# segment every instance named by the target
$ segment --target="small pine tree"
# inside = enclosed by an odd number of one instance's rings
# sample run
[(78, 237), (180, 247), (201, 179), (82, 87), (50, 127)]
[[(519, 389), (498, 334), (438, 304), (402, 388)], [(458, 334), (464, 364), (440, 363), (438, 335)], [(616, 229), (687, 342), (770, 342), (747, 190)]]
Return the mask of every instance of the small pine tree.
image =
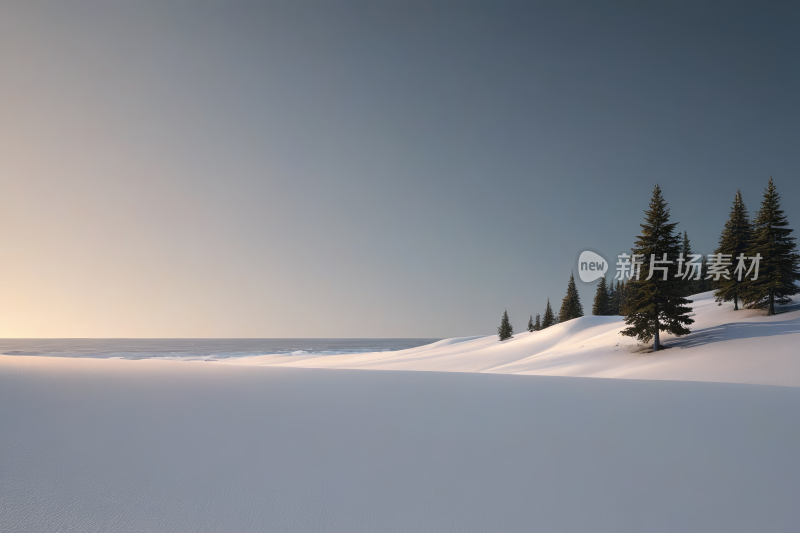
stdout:
[(498, 332), (499, 340), (503, 341), (513, 337), (513, 328), (509, 320), (508, 316), (507, 311), (503, 310), (505, 311), (501, 320), (501, 324), (498, 328)]
[(703, 255), (701, 262), (701, 279), (697, 281), (697, 285), (695, 290), (699, 293), (706, 292), (714, 290), (714, 282), (712, 279), (708, 279), (708, 263), (707, 256)]
[(555, 324), (556, 324), (556, 318), (548, 299), (545, 311), (543, 316), (541, 325), (541, 329), (545, 329)]
[[(706, 280), (707, 273), (708, 269), (706, 256), (702, 256), (699, 271), (699, 276), (694, 271), (688, 272), (692, 277), (680, 278), (682, 287), (681, 292), (683, 296), (688, 296), (708, 291), (713, 289), (713, 284), (711, 280)], [(689, 238), (688, 233), (684, 230), (681, 245), (681, 253), (683, 254), (684, 260), (688, 262), (693, 254)], [(684, 264), (684, 273), (687, 267)]]
[[(737, 191), (729, 217), (724, 226), (716, 253), (730, 254), (734, 265), (738, 264), (736, 258), (741, 254), (747, 254), (748, 250), (752, 245), (752, 229), (740, 191)], [(746, 289), (746, 279), (739, 280), (737, 275), (731, 275), (729, 280), (721, 277), (717, 283), (717, 289), (715, 293), (716, 301), (721, 302), (734, 301), (734, 311), (739, 309), (739, 302), (742, 298)]]
[[(700, 280), (695, 280), (695, 274), (690, 280), (688, 276), (685, 279), (681, 278), (682, 291), (681, 291), (684, 296), (688, 296), (701, 291), (696, 291), (697, 287), (697, 282)], [(687, 262), (691, 259), (692, 251), (689, 238), (688, 239), (688, 234), (685, 230), (683, 233), (683, 239), (681, 245), (681, 252), (685, 261)], [(694, 274), (694, 272), (690, 273)]]
[(663, 198), (660, 187), (656, 184), (646, 215), (641, 234), (635, 244), (633, 254), (641, 254), (647, 259), (654, 255), (658, 261), (665, 254), (674, 261), (671, 265), (661, 265), (667, 268), (665, 280), (663, 271), (651, 271), (649, 260), (644, 262), (639, 280), (635, 281), (636, 289), (635, 296), (628, 298), (628, 314), (624, 321), (629, 327), (620, 332), (624, 335), (634, 337), (646, 342), (653, 338), (653, 351), (660, 351), (660, 331), (665, 331), (680, 337), (691, 332), (686, 326), (694, 322), (689, 315), (692, 309), (686, 306), (691, 302), (682, 296), (679, 280), (675, 278), (678, 266), (674, 262), (680, 252), (680, 238), (674, 234), (674, 228), (678, 224), (669, 222), (669, 210)]
[(691, 246), (689, 241), (688, 234), (685, 229), (683, 233), (683, 238), (681, 247), (681, 251), (683, 254), (684, 258), (688, 260), (690, 255), (692, 254)]
[(753, 231), (748, 256), (755, 257), (757, 252), (761, 256), (758, 279), (746, 281), (745, 297), (750, 308), (767, 309), (769, 315), (775, 315), (775, 303), (785, 304), (791, 301), (791, 297), (800, 291), (796, 283), (800, 278), (800, 257), (796, 252), (795, 237), (790, 236), (793, 230), (788, 227), (788, 222), (780, 205), (780, 198), (771, 176), (760, 207), (753, 222)]
[(606, 309), (606, 314), (610, 316), (618, 314), (615, 308), (616, 293), (614, 279), (613, 279), (607, 283), (608, 303)]
[(612, 310), (612, 315), (622, 315), (624, 291), (623, 283), (617, 279), (615, 288), (614, 295)]
[(529, 320), (527, 330), (528, 332), (532, 332), (535, 331), (535, 326), (534, 324), (532, 314), (530, 317), (529, 315)]
[(597, 288), (593, 303), (592, 312), (593, 315), (605, 315), (609, 314), (610, 300), (607, 282), (605, 277), (602, 277), (599, 282)]
[(537, 313), (534, 323), (534, 331), (540, 331), (542, 328), (540, 314)]
[(573, 273), (572, 272), (568, 284), (567, 292), (562, 302), (558, 318), (558, 322), (564, 322), (584, 315), (578, 292), (576, 286)]

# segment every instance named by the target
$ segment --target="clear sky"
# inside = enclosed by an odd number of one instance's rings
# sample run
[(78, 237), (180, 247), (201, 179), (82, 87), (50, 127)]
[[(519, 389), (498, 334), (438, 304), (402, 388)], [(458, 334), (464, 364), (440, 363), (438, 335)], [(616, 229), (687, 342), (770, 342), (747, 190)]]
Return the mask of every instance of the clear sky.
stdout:
[[(738, 187), (751, 213), (757, 208), (769, 175), (773, 175), (792, 227), (800, 231), (800, 5), (796, 2), (605, 2), (251, 1), (19, 1), (0, 3), (0, 335), (8, 337), (443, 337), (494, 333), (506, 307), (517, 331), (524, 329), (528, 315), (543, 311), (548, 296), (558, 309), (577, 253), (585, 246), (615, 254), (631, 247), (655, 183), (660, 184), (680, 230), (687, 230), (696, 252), (712, 252)], [(590, 312), (592, 291), (582, 287), (584, 309)]]

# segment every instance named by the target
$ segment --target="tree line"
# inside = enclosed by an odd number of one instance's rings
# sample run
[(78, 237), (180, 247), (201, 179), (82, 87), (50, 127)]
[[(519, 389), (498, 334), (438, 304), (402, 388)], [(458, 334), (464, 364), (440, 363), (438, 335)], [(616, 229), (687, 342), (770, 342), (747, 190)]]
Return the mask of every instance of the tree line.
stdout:
[[(527, 329), (530, 332), (542, 330), (561, 322), (565, 322), (574, 318), (584, 316), (583, 309), (574, 279), (574, 274), (571, 273), (567, 288), (567, 292), (563, 300), (558, 314), (555, 314), (548, 298), (545, 309), (544, 314), (537, 314), (535, 320), (532, 315), (529, 318)], [(498, 330), (498, 336), (501, 341), (509, 339), (513, 336), (513, 328), (510, 323), (507, 312), (505, 310)]]
[[(687, 232), (675, 233), (676, 223), (670, 221), (670, 213), (660, 187), (656, 185), (638, 237), (631, 250), (632, 256), (648, 258), (641, 263), (638, 279), (634, 275), (622, 280), (618, 274), (610, 281), (602, 277), (597, 287), (592, 307), (593, 315), (623, 315), (627, 327), (619, 333), (646, 342), (653, 341), (654, 352), (661, 348), (660, 333), (665, 332), (678, 336), (690, 333), (692, 302), (687, 296), (713, 290), (717, 303), (733, 301), (735, 308), (766, 309), (769, 315), (776, 314), (775, 305), (789, 303), (793, 295), (800, 293), (796, 282), (800, 280), (800, 256), (796, 251), (795, 238), (780, 204), (780, 196), (770, 176), (759, 210), (751, 221), (740, 192), (736, 193), (728, 220), (724, 224), (712, 263), (703, 255), (698, 274), (687, 279), (687, 272), (681, 272), (683, 262), (693, 255)], [(527, 330), (531, 332), (543, 330), (555, 324), (583, 316), (583, 309), (572, 273), (558, 314), (554, 313), (548, 298), (544, 314), (529, 317)], [(497, 332), (501, 341), (513, 337), (513, 329), (505, 311)], [(751, 260), (751, 269), (745, 274), (741, 269), (745, 260)], [(657, 262), (662, 258), (679, 258), (681, 261)], [(756, 272), (752, 272), (754, 258), (758, 258)], [(737, 265), (732, 275), (729, 269)]]

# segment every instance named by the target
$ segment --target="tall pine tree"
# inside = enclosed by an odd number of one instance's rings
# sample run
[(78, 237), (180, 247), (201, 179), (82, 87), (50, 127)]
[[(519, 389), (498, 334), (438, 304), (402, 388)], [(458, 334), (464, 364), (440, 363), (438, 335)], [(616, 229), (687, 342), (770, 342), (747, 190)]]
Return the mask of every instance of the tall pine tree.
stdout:
[(528, 332), (532, 332), (535, 331), (535, 326), (534, 324), (532, 314), (530, 317), (529, 315), (528, 329), (527, 327)]
[[(635, 295), (630, 296), (625, 322), (629, 327), (620, 332), (625, 336), (637, 337), (640, 341), (647, 342), (652, 339), (654, 352), (660, 350), (660, 332), (665, 331), (678, 336), (691, 333), (686, 326), (694, 322), (690, 317), (691, 308), (686, 305), (692, 302), (682, 297), (680, 279), (676, 279), (677, 267), (676, 260), (681, 250), (680, 238), (673, 232), (677, 223), (669, 223), (669, 210), (663, 198), (660, 187), (656, 185), (648, 208), (645, 212), (645, 223), (641, 225), (642, 231), (631, 253), (644, 255), (640, 279), (634, 282), (636, 286)], [(661, 262), (665, 253), (672, 264), (652, 265), (651, 258)], [(665, 277), (663, 271), (655, 269), (660, 267), (667, 268)]]
[(592, 312), (593, 315), (608, 315), (610, 308), (610, 300), (607, 282), (605, 277), (601, 277), (599, 282), (597, 288), (593, 303)]
[(620, 301), (620, 315), (627, 316), (631, 311), (631, 303), (635, 300), (636, 290), (635, 280), (632, 278), (628, 278), (622, 285)]
[(498, 332), (499, 340), (503, 341), (513, 337), (513, 328), (510, 323), (508, 315), (505, 309), (503, 316), (501, 320), (501, 324), (498, 328)]
[(761, 257), (758, 277), (755, 281), (747, 280), (745, 295), (749, 307), (768, 310), (769, 315), (775, 315), (775, 303), (785, 304), (791, 301), (791, 297), (800, 291), (796, 283), (800, 278), (800, 257), (796, 252), (795, 237), (790, 236), (793, 230), (789, 228), (787, 219), (780, 207), (780, 198), (771, 176), (760, 207), (753, 221), (753, 233), (748, 255), (754, 258), (758, 252)]
[(555, 324), (556, 322), (556, 318), (548, 298), (546, 308), (542, 320), (541, 329), (545, 329)]
[(534, 322), (534, 331), (540, 331), (542, 328), (540, 313), (539, 315), (538, 312)]
[[(737, 191), (730, 214), (720, 237), (719, 246), (716, 253), (729, 254), (735, 268), (738, 262), (736, 258), (742, 254), (747, 254), (752, 245), (752, 227), (740, 191)], [(721, 302), (734, 301), (734, 310), (739, 310), (739, 303), (743, 298), (747, 283), (743, 272), (741, 282), (738, 278), (738, 274), (732, 274), (728, 280), (721, 276), (717, 284), (717, 289), (715, 293), (716, 301)]]
[(558, 318), (558, 322), (564, 322), (584, 315), (582, 306), (576, 286), (573, 273), (572, 272), (568, 284), (567, 292), (562, 302)]

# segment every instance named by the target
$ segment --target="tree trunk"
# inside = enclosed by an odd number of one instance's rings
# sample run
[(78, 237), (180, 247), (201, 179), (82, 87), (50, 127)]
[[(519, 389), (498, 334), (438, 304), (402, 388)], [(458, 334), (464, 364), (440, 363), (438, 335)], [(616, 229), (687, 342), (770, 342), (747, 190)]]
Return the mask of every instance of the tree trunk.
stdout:
[(655, 353), (660, 350), (659, 324), (658, 318), (657, 317), (655, 323), (656, 325), (654, 337), (654, 342), (653, 347)]
[(774, 297), (774, 293), (773, 289), (770, 289), (769, 296), (769, 311), (768, 315), (775, 315)]
[(738, 295), (734, 295), (734, 310), (737, 311), (739, 310), (738, 303)]

